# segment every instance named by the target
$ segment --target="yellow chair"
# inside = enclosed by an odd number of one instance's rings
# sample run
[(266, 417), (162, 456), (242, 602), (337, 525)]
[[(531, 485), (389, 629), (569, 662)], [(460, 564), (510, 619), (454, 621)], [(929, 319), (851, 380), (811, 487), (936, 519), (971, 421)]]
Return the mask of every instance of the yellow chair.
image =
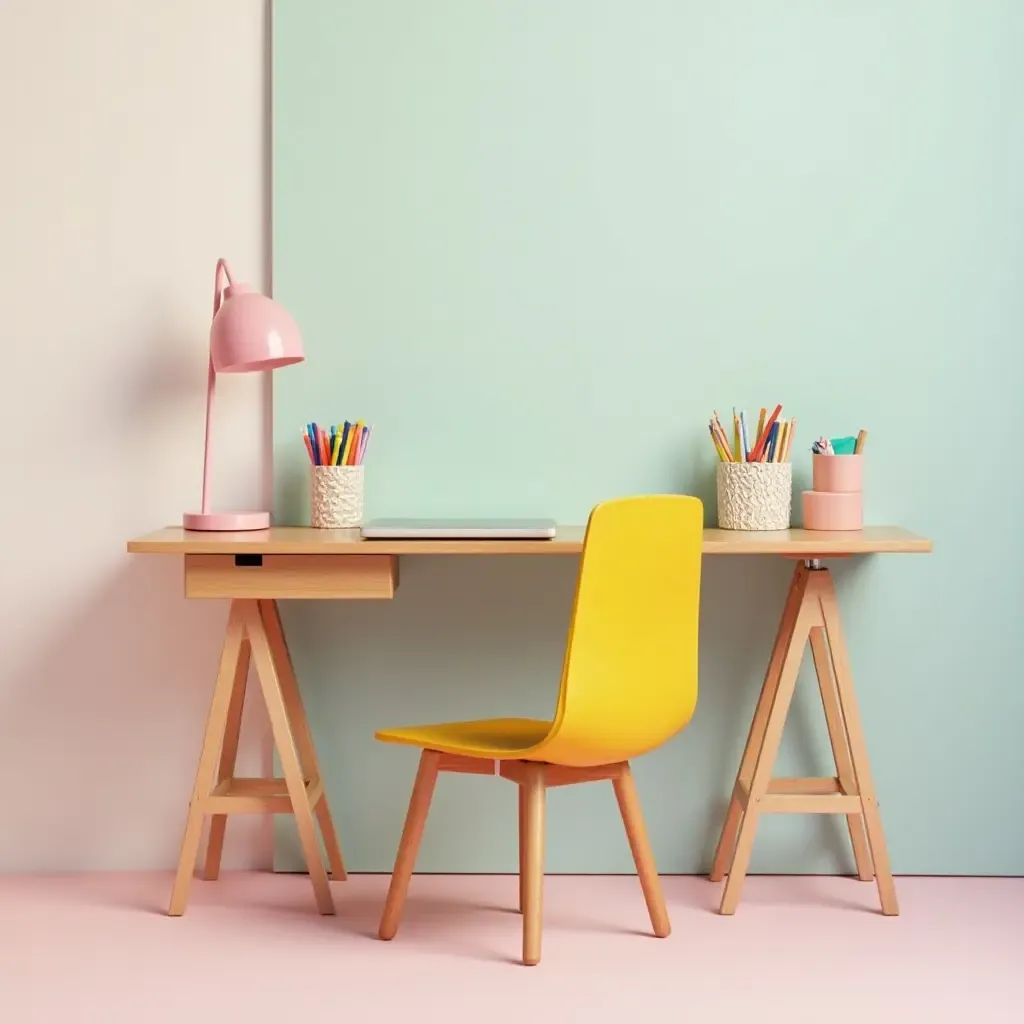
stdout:
[(375, 734), (378, 740), (423, 748), (379, 931), (382, 940), (396, 935), (438, 771), (478, 774), (499, 774), (519, 785), (519, 860), (524, 964), (536, 964), (540, 957), (546, 787), (611, 779), (656, 936), (669, 936), (670, 925), (628, 761), (659, 746), (688, 724), (696, 706), (698, 622), (703, 514), (700, 500), (680, 495), (618, 499), (597, 506), (589, 518), (554, 721), (499, 719), (388, 729)]

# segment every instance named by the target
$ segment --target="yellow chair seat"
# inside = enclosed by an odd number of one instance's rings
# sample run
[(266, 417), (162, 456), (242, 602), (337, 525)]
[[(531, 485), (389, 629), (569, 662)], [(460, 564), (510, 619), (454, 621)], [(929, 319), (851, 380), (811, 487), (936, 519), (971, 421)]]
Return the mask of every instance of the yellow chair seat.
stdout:
[(522, 718), (503, 718), (394, 728), (376, 732), (375, 739), (384, 742), (404, 744), (446, 753), (489, 759), (521, 759), (550, 733), (552, 722)]

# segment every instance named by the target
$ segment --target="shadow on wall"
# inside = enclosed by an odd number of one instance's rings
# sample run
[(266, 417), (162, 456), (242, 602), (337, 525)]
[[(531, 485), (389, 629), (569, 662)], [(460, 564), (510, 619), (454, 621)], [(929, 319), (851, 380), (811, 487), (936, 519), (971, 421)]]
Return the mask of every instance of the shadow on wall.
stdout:
[[(11, 783), (5, 799), (5, 820), (0, 846), (0, 870), (37, 872), (169, 868), (176, 860), (224, 627), (225, 608), (217, 603), (182, 601), (180, 565), (177, 559), (134, 559), (79, 603), (79, 614), (50, 624), (46, 639), (28, 643), (33, 654), (14, 669), (0, 691), (0, 774)], [(255, 821), (229, 828), (229, 863), (254, 865), (259, 830), (266, 827)]]

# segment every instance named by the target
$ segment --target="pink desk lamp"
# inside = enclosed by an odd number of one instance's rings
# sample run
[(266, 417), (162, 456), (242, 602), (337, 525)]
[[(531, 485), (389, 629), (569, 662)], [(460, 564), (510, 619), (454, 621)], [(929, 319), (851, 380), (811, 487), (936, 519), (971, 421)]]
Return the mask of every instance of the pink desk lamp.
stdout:
[(265, 529), (270, 527), (270, 513), (265, 511), (211, 512), (209, 506), (209, 486), (211, 455), (211, 423), (216, 377), (217, 373), (241, 373), (270, 370), (304, 360), (301, 337), (294, 321), (285, 309), (269, 298), (253, 291), (245, 284), (234, 284), (225, 260), (219, 259), (216, 267), (214, 309), (211, 327), (205, 430), (203, 482), (201, 512), (184, 514), (183, 523), (184, 529), (199, 531), (241, 531)]

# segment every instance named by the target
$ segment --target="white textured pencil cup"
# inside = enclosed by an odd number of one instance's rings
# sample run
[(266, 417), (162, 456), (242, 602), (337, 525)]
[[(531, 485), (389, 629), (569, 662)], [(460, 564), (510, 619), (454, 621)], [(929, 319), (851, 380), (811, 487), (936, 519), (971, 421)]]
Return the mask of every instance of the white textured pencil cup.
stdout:
[(312, 467), (310, 503), (310, 526), (317, 528), (348, 528), (361, 526), (363, 519), (364, 497), (364, 467), (360, 465), (354, 466), (340, 466), (323, 465)]
[(720, 462), (717, 467), (717, 496), (718, 524), (721, 529), (763, 531), (788, 529), (790, 525), (792, 498), (792, 464), (787, 462), (775, 463)]

